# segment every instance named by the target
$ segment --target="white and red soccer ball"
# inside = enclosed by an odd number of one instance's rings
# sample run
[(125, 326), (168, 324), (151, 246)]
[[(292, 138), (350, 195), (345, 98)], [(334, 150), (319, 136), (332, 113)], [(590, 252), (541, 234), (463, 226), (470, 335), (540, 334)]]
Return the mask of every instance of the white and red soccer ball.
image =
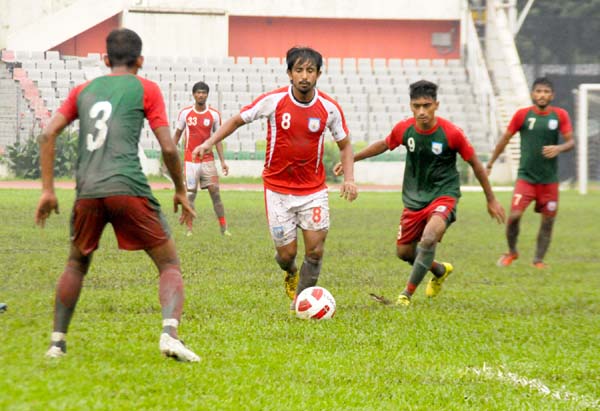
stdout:
[(304, 289), (297, 297), (295, 303), (296, 317), (303, 319), (311, 319), (320, 320), (329, 319), (333, 317), (336, 311), (336, 303), (334, 298), (330, 292), (322, 287), (315, 286)]

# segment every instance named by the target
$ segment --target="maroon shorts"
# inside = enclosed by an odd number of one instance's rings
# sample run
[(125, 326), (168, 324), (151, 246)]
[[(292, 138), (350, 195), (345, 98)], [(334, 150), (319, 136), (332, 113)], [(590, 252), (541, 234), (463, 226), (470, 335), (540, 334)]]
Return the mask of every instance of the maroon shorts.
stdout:
[(405, 208), (402, 213), (400, 221), (397, 239), (397, 244), (410, 244), (414, 242), (419, 241), (424, 231), (426, 225), (430, 218), (435, 214), (439, 215), (445, 219), (448, 227), (455, 220), (457, 199), (449, 196), (443, 196), (436, 199), (423, 209), (415, 211)]
[(519, 178), (516, 182), (511, 203), (511, 211), (517, 211), (524, 212), (531, 202), (535, 200), (535, 212), (541, 213), (547, 216), (552, 217), (556, 215), (558, 207), (558, 200), (559, 196), (558, 183), (540, 184), (530, 183)]
[(123, 195), (109, 197), (93, 199), (77, 199), (74, 205), (71, 218), (71, 241), (84, 255), (88, 255), (98, 248), (98, 244), (104, 228), (109, 222), (113, 227), (120, 249), (131, 250), (151, 249), (166, 242), (170, 236), (170, 231), (167, 223), (158, 206), (151, 203), (148, 198)]

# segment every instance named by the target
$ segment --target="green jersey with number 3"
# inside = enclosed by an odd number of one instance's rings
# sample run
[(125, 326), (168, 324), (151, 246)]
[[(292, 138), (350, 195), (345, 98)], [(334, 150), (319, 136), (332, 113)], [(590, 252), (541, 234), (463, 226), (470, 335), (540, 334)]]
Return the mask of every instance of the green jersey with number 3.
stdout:
[(146, 116), (152, 129), (162, 126), (168, 126), (163, 99), (158, 87), (155, 83), (131, 74), (124, 75), (110, 75), (99, 77), (72, 90), (68, 98), (59, 111), (71, 121), (79, 117), (80, 124), (76, 178), (78, 198), (100, 198), (118, 195), (128, 195), (146, 197), (157, 203), (153, 196), (146, 177), (143, 172), (139, 156), (140, 133)]

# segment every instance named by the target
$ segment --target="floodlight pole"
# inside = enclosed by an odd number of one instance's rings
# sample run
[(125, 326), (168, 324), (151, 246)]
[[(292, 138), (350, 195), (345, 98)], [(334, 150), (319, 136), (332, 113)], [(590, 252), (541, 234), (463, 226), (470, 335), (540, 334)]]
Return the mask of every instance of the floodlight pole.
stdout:
[(525, 6), (521, 12), (518, 16), (517, 20), (514, 27), (513, 34), (516, 37), (530, 10), (535, 0), (528, 0), (527, 4)]

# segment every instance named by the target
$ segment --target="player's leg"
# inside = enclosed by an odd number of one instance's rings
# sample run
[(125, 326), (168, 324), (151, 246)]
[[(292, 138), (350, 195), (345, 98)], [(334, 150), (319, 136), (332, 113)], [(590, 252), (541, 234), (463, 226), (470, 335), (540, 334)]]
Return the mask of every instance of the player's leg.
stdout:
[(231, 236), (231, 234), (228, 230), (225, 214), (224, 207), (220, 194), (220, 189), (218, 184), (212, 184), (207, 188), (212, 201), (214, 211), (219, 223), (220, 229), (221, 234), (227, 236)]
[(510, 266), (514, 260), (518, 259), (519, 255), (517, 247), (518, 238), (520, 231), (520, 224), (522, 215), (531, 202), (535, 199), (535, 186), (523, 180), (519, 179), (515, 185), (511, 202), (511, 209), (506, 226), (506, 237), (508, 248), (508, 252), (501, 255), (497, 262), (498, 266), (503, 267)]
[(270, 233), (276, 249), (275, 259), (277, 263), (284, 272), (284, 288), (286, 293), (290, 299), (294, 298), (299, 276), (297, 266), (295, 261), (297, 253), (297, 217), (292, 203), (293, 198), (288, 195), (274, 192), (266, 188), (264, 194), (266, 212)]
[(297, 212), (298, 225), (302, 230), (305, 248), (305, 256), (300, 271), (300, 276), (296, 292), (296, 296), (306, 288), (316, 285), (318, 280), (321, 268), (325, 242), (329, 227), (329, 212), (328, 195), (327, 190), (323, 190), (309, 195), (296, 197), (296, 201), (295, 208)]
[(546, 266), (543, 262), (545, 256), (550, 244), (551, 240), (555, 217), (553, 216), (542, 215), (541, 222), (537, 238), (535, 256), (533, 261), (533, 265), (538, 268), (545, 268)]
[(46, 355), (53, 358), (63, 356), (66, 352), (66, 336), (83, 284), (84, 277), (87, 273), (92, 259), (93, 250), (97, 249), (99, 240), (107, 221), (104, 205), (102, 199), (79, 199), (74, 204), (71, 217), (70, 232), (72, 240), (68, 260), (63, 272), (57, 283), (55, 299), (53, 332), (51, 338), (51, 345)]
[(55, 358), (66, 354), (66, 336), (68, 329), (70, 323), (83, 286), (83, 280), (88, 271), (92, 258), (92, 254), (85, 256), (72, 244), (67, 263), (62, 274), (58, 280), (56, 289), (54, 311), (54, 316), (53, 331), (51, 337), (51, 344), (45, 356)]
[(299, 279), (298, 270), (296, 263), (297, 247), (297, 240), (295, 239), (291, 242), (281, 246), (276, 246), (276, 250), (275, 259), (277, 263), (284, 272), (284, 286), (286, 293), (290, 299), (293, 299), (295, 295)]
[(175, 243), (171, 237), (169, 240), (162, 244), (146, 251), (155, 264), (159, 272), (159, 299), (161, 307), (163, 322), (163, 328), (159, 343), (160, 352), (165, 355), (181, 361), (197, 362), (201, 359), (192, 351), (185, 347), (178, 337), (177, 329), (180, 323), (184, 300), (184, 287), (179, 260), (176, 252)]
[(156, 203), (147, 198), (127, 196), (106, 197), (105, 202), (111, 213), (111, 221), (120, 248), (127, 250), (145, 250), (159, 270), (159, 298), (162, 314), (162, 332), (160, 338), (159, 346), (161, 353), (175, 358), (182, 361), (199, 361), (199, 357), (183, 345), (178, 339), (177, 328), (181, 320), (181, 316), (184, 300), (184, 290), (179, 259), (177, 255), (174, 241), (171, 236), (169, 226)]
[[(186, 162), (185, 163), (184, 171), (186, 184), (187, 196), (190, 205), (195, 211), (195, 201), (197, 194), (199, 177), (200, 173), (200, 163)], [(186, 235), (192, 235), (192, 221), (190, 220), (187, 226), (187, 230)]]
[(557, 212), (559, 192), (558, 187), (558, 183), (551, 184), (544, 184), (538, 185), (538, 196), (536, 200), (536, 212), (540, 212), (542, 216), (537, 238), (535, 256), (533, 262), (534, 267), (542, 269), (547, 267), (543, 261), (549, 247), (551, 241), (553, 228)]
[(303, 236), (305, 248), (305, 256), (300, 271), (299, 281), (296, 290), (296, 296), (305, 289), (316, 285), (317, 284), (321, 269), (324, 250), (324, 246), (328, 231), (324, 230), (317, 231), (303, 230)]
[(401, 305), (408, 305), (412, 296), (423, 279), (425, 275), (430, 269), (434, 260), (436, 245), (442, 237), (447, 227), (446, 219), (441, 214), (433, 214), (426, 225), (421, 238), (416, 248), (416, 253), (410, 276), (406, 286), (398, 300)]

